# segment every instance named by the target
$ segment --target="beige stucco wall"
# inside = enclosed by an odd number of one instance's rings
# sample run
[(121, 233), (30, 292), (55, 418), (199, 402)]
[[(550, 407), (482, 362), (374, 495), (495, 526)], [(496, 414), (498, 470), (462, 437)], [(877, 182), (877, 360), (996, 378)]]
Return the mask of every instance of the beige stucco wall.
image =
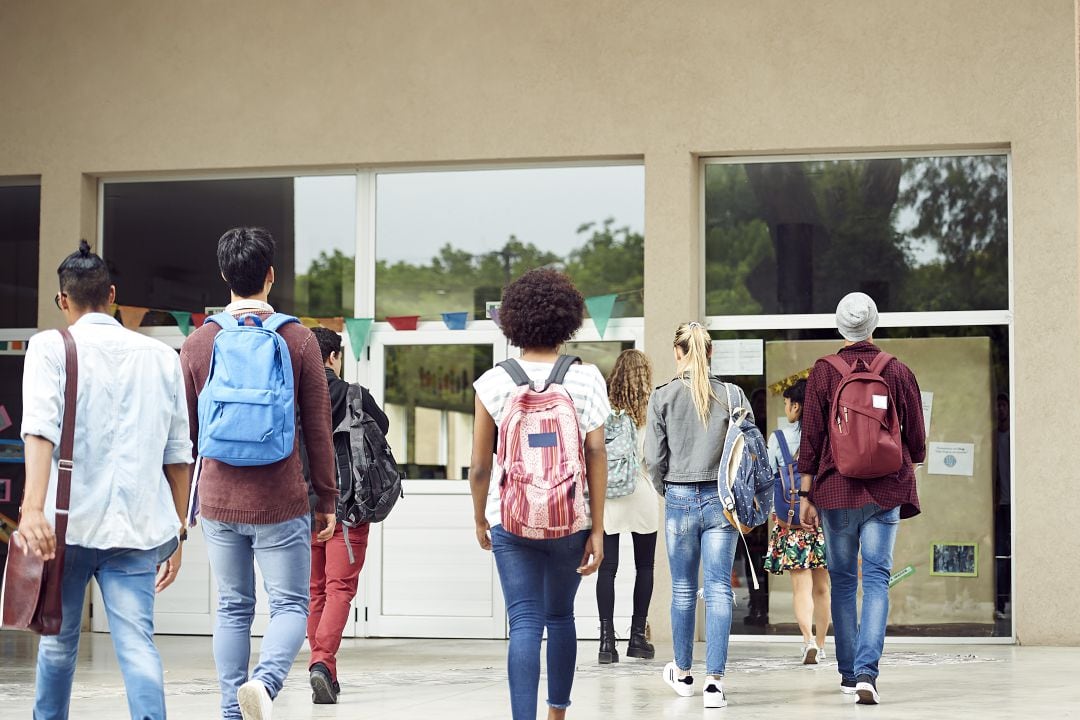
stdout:
[[(695, 2), (443, 0), (389, 2), (185, 1), (36, 2), (0, 3), (0, 175), (40, 175), (42, 179), (42, 288), (55, 285), (54, 267), (78, 237), (96, 233), (95, 177), (112, 173), (316, 167), (532, 159), (643, 157), (646, 169), (646, 340), (662, 378), (673, 370), (668, 346), (674, 322), (700, 314), (698, 163), (699, 155), (989, 146), (1012, 148), (1015, 318), (1017, 633), (1024, 643), (1080, 643), (1074, 597), (1080, 596), (1080, 572), (1061, 572), (1073, 559), (1048, 557), (1046, 548), (1061, 547), (1057, 524), (1047, 522), (1047, 498), (1068, 497), (1076, 481), (1072, 448), (1056, 444), (1051, 432), (1075, 426), (1075, 405), (1062, 397), (1076, 386), (1080, 341), (1077, 228), (1076, 24), (1071, 0), (914, 0), (898, 3), (701, 0)], [(666, 622), (666, 580), (660, 576), (653, 615), (659, 630)], [(49, 291), (40, 293), (42, 323), (54, 322)]]

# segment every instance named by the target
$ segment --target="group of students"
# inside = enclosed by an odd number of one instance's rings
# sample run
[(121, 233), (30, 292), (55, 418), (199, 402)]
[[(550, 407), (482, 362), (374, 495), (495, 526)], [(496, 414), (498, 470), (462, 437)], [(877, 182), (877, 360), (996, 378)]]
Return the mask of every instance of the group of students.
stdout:
[[(365, 390), (357, 396), (340, 378), (341, 336), (282, 319), (267, 301), (274, 282), (274, 240), (264, 229), (238, 227), (221, 236), (216, 259), (232, 299), (223, 314), (190, 334), (180, 353), (120, 325), (108, 311), (117, 294), (106, 265), (85, 243), (59, 265), (57, 301), (78, 350), (73, 488), (65, 535), (56, 535), (57, 448), (64, 419), (65, 344), (54, 330), (34, 335), (25, 358), (22, 434), (26, 445), (26, 486), (16, 541), (44, 560), (63, 564), (63, 619), (59, 634), (40, 638), (34, 718), (67, 718), (86, 588), (92, 576), (99, 582), (133, 717), (165, 718), (162, 662), (153, 641), (153, 597), (176, 580), (189, 524), (199, 515), (219, 596), (213, 640), (223, 719), (266, 720), (306, 637), (310, 644), (309, 677), (315, 702), (335, 702), (340, 689), (335, 660), (366, 549), (368, 526), (339, 524), (339, 472), (334, 434), (348, 411), (371, 418), (385, 434), (387, 419)], [(478, 377), (470, 480), (478, 544), (493, 552), (510, 622), (507, 669), (514, 720), (536, 717), (542, 637), (547, 633), (548, 719), (563, 718), (569, 706), (578, 646), (572, 608), (581, 577), (598, 571), (597, 600), (601, 622), (600, 662), (618, 661), (614, 629), (614, 584), (620, 533), (632, 533), (637, 568), (628, 656), (653, 658), (647, 624), (659, 515), (655, 491), (663, 498), (665, 535), (672, 580), (673, 661), (663, 668), (663, 679), (680, 697), (694, 694), (692, 669), (699, 571), (706, 608), (705, 707), (721, 707), (733, 600), (730, 578), (739, 533), (726, 514), (716, 477), (733, 409), (750, 407), (744, 392), (709, 373), (711, 338), (702, 324), (685, 322), (674, 333), (675, 379), (653, 391), (649, 360), (637, 350), (621, 354), (608, 382), (596, 367), (559, 354), (584, 321), (584, 299), (566, 275), (551, 269), (531, 270), (505, 288), (500, 309), (501, 330), (521, 354)], [(785, 404), (791, 427), (771, 440), (797, 449), (802, 499), (798, 527), (773, 530), (768, 569), (794, 571), (797, 615), (805, 640), (804, 660), (820, 659), (828, 617), (819, 591), (815, 643), (803, 597), (809, 587), (826, 587), (823, 555), (828, 551), (837, 662), (843, 690), (873, 703), (888, 610), (888, 581), (897, 521), (920, 512), (911, 462), (922, 462), (925, 442), (918, 388), (911, 370), (894, 359), (881, 372), (903, 429), (903, 465), (885, 477), (858, 480), (840, 475), (828, 438), (829, 407), (846, 372), (819, 360), (805, 385), (789, 388)], [(224, 460), (219, 448), (242, 440), (248, 425), (222, 416), (222, 403), (242, 399), (256, 418), (276, 395), (284, 395), (304, 444), (288, 431), (273, 462)], [(238, 325), (265, 325), (276, 333), (279, 386), (258, 394), (222, 386), (251, 369), (241, 353), (231, 366), (216, 358), (218, 334)], [(870, 297), (853, 293), (838, 306), (837, 325), (846, 342), (838, 357), (854, 371), (874, 363), (877, 311)], [(249, 667), (257, 562), (268, 595), (270, 616), (254, 667)], [(616, 468), (608, 499), (609, 445), (616, 425), (629, 433), (630, 456), (641, 460), (629, 474)], [(862, 619), (855, 610), (861, 558)]]
[[(621, 353), (607, 383), (597, 368), (559, 354), (584, 321), (584, 299), (565, 275), (549, 268), (530, 271), (505, 288), (500, 312), (501, 328), (511, 344), (521, 349), (521, 359), (493, 367), (476, 381), (475, 433), (470, 477), (479, 545), (493, 551), (509, 617), (508, 671), (512, 717), (517, 720), (536, 717), (540, 672), (541, 639), (547, 631), (547, 718), (561, 720), (570, 704), (577, 648), (572, 605), (581, 577), (600, 569), (597, 597), (601, 626), (599, 662), (618, 661), (613, 624), (613, 585), (620, 532), (633, 532), (637, 571), (628, 655), (651, 659), (655, 652), (645, 635), (659, 516), (656, 498), (642, 481), (629, 495), (607, 498), (608, 466), (602, 449), (624, 414), (632, 419), (640, 444), (642, 476), (663, 499), (664, 530), (672, 581), (671, 621), (674, 659), (663, 667), (662, 680), (680, 697), (694, 695), (693, 660), (697, 598), (706, 604), (704, 707), (721, 708), (728, 704), (723, 685), (733, 609), (732, 571), (740, 530), (732, 521), (730, 500), (722, 491), (721, 461), (732, 418), (754, 420), (745, 392), (710, 373), (711, 336), (700, 322), (681, 323), (674, 334), (675, 379), (653, 390), (648, 359), (636, 350)], [(865, 705), (880, 702), (877, 681), (888, 613), (888, 586), (898, 520), (920, 513), (913, 469), (926, 455), (921, 399), (916, 378), (908, 367), (873, 344), (878, 308), (868, 295), (851, 292), (837, 305), (837, 328), (846, 342), (836, 355), (818, 360), (808, 377), (784, 390), (787, 426), (769, 438), (769, 462), (777, 475), (788, 465), (799, 516), (774, 523), (764, 566), (771, 572), (792, 574), (796, 617), (804, 639), (802, 661), (810, 665), (824, 658), (824, 640), (832, 615), (841, 691)], [(558, 488), (575, 470), (539, 471), (555, 442), (536, 430), (552, 429), (558, 416), (530, 425), (528, 415), (555, 406), (542, 400), (554, 388), (572, 401), (581, 445), (585, 524), (566, 523)], [(829, 427), (835, 418), (840, 434), (891, 431), (895, 464), (876, 476), (842, 474)], [(877, 392), (866, 409), (841, 400), (841, 387), (857, 380)], [(849, 416), (863, 413), (869, 424), (856, 431)], [(863, 604), (860, 617), (856, 599), (861, 576)]]

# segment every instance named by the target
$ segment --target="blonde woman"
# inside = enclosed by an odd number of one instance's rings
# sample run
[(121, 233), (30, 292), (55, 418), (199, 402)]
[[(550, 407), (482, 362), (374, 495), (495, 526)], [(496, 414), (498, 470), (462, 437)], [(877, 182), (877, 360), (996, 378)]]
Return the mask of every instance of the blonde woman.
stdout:
[[(673, 342), (677, 373), (673, 381), (656, 389), (649, 401), (644, 456), (653, 485), (665, 499), (665, 535), (672, 578), (671, 616), (675, 659), (664, 667), (663, 679), (680, 697), (694, 695), (694, 680), (691, 676), (699, 570), (703, 569), (706, 610), (706, 679), (702, 690), (705, 708), (717, 708), (727, 706), (721, 680), (725, 671), (733, 601), (731, 573), (739, 533), (725, 518), (717, 486), (717, 474), (731, 413), (726, 384), (710, 373), (711, 338), (702, 324), (692, 322), (679, 325)], [(738, 407), (750, 408), (743, 390), (731, 385), (731, 394)]]
[[(647, 356), (639, 350), (627, 349), (618, 356), (608, 381), (608, 396), (612, 411), (607, 427), (621, 433), (631, 426), (636, 455), (631, 460), (636, 467), (636, 481), (631, 493), (617, 497), (608, 497), (604, 510), (604, 558), (599, 570), (596, 595), (601, 627), (601, 635), (598, 659), (601, 664), (619, 661), (614, 628), (615, 580), (619, 559), (620, 533), (632, 533), (636, 574), (633, 595), (631, 631), (627, 651), (629, 657), (652, 659), (656, 651), (646, 637), (647, 616), (652, 594), (655, 551), (659, 522), (658, 498), (649, 482), (644, 463), (640, 462), (648, 402), (652, 391), (652, 368)], [(620, 468), (612, 468), (613, 457), (609, 454), (609, 477)]]

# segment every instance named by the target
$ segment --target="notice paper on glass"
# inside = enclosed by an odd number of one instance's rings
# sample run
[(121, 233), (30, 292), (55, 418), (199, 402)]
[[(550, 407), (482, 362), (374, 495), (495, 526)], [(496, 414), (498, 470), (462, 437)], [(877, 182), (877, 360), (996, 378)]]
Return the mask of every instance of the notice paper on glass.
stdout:
[(928, 444), (927, 461), (929, 474), (948, 475), (973, 476), (974, 472), (974, 453), (975, 445), (971, 443), (944, 443), (934, 442)]
[(933, 403), (934, 393), (927, 391), (921, 391), (922, 407), (924, 422), (925, 433), (928, 438), (929, 436)]
[(711, 365), (712, 373), (721, 377), (759, 375), (764, 373), (763, 365), (764, 357), (764, 341), (760, 339), (737, 339), (735, 340), (715, 340), (712, 344), (713, 349)]

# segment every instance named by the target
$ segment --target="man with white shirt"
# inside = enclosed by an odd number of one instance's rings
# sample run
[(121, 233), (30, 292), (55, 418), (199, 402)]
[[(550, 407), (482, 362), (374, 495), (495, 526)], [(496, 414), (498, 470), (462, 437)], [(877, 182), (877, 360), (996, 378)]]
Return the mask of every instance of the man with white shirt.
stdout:
[[(67, 719), (79, 643), (84, 598), (91, 576), (100, 586), (132, 718), (166, 718), (162, 664), (154, 642), (153, 610), (155, 595), (170, 585), (179, 572), (192, 457), (185, 388), (177, 353), (160, 342), (124, 328), (107, 312), (116, 295), (105, 262), (82, 240), (79, 251), (68, 256), (58, 267), (59, 292), (54, 300), (68, 322), (78, 352), (78, 380), (70, 504), (65, 546), (62, 591), (63, 619), (60, 634), (39, 640), (34, 719)], [(25, 443), (26, 486), (18, 532), (36, 555), (48, 561), (56, 555), (55, 516), (58, 451), (64, 407), (65, 349), (59, 332), (52, 330), (36, 334), (30, 341), (25, 358), (21, 435)]]

